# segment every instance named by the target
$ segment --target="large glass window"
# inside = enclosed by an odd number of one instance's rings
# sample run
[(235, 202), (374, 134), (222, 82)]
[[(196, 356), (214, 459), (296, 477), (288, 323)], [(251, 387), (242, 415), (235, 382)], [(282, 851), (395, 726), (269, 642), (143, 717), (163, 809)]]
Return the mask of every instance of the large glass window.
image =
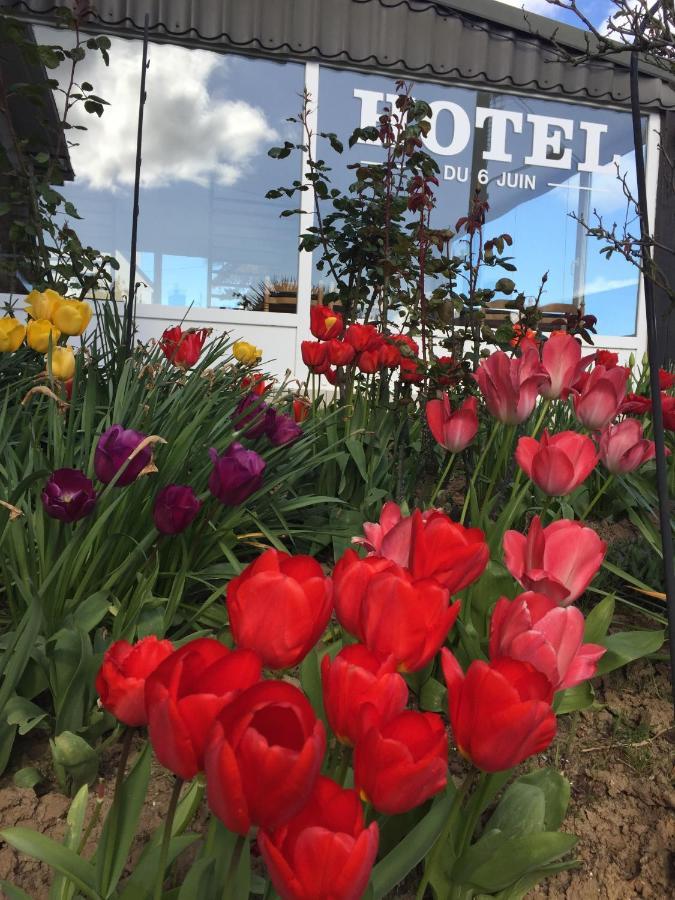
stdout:
[[(414, 86), (414, 95), (432, 104), (432, 129), (424, 142), (441, 169), (432, 226), (449, 227), (467, 213), (473, 186), (480, 184), (489, 203), (487, 236), (508, 232), (512, 237), (519, 289), (534, 295), (545, 271), (549, 276), (542, 304), (579, 304), (598, 318), (598, 332), (608, 335), (635, 335), (638, 279), (637, 270), (617, 253), (608, 261), (599, 253), (600, 243), (587, 235), (579, 219), (596, 225), (596, 212), (610, 228), (614, 222), (621, 227), (627, 217), (627, 204), (616, 166), (634, 189), (634, 157), (630, 115), (624, 112), (534, 98), (423, 83)], [(322, 67), (319, 88), (319, 130), (349, 135), (355, 127), (373, 125), (385, 106), (396, 98), (391, 78)], [(347, 148), (341, 158), (323, 146), (321, 154), (331, 163), (338, 186), (345, 187), (351, 179), (344, 165), (360, 161), (377, 162), (383, 151), (374, 143)]]
[[(273, 145), (298, 138), (296, 127), (285, 120), (296, 112), (304, 84), (304, 65), (233, 56), (164, 44), (150, 44), (144, 128), (137, 265), (140, 302), (183, 308), (188, 306), (274, 310), (280, 282), (285, 289), (285, 311), (295, 310), (298, 260), (298, 219), (278, 217), (287, 204), (265, 199), (266, 190), (299, 178), (300, 164), (297, 154), (282, 161), (269, 159), (266, 151)], [(79, 145), (69, 150), (76, 179), (64, 191), (84, 219), (76, 226), (82, 239), (119, 259), (116, 292), (119, 297), (128, 290), (131, 219), (142, 42), (113, 38), (108, 68), (91, 53), (77, 68), (77, 80), (90, 82), (109, 105), (100, 119), (82, 112), (81, 119), (89, 131), (77, 132)], [(62, 43), (68, 34), (39, 28), (38, 41)]]

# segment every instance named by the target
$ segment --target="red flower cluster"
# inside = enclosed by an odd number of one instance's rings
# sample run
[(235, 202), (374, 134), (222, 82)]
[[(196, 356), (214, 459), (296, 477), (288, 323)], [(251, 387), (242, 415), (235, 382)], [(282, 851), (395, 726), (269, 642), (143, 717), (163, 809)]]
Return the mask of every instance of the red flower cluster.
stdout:
[(401, 380), (416, 382), (423, 380), (417, 358), (419, 351), (418, 345), (406, 335), (386, 336), (377, 331), (374, 325), (355, 323), (348, 326), (345, 331), (342, 315), (324, 306), (312, 306), (310, 312), (310, 329), (317, 341), (302, 341), (301, 351), (304, 364), (315, 374), (324, 375), (331, 383), (335, 383), (335, 367), (352, 365), (367, 375), (386, 368), (399, 368)]

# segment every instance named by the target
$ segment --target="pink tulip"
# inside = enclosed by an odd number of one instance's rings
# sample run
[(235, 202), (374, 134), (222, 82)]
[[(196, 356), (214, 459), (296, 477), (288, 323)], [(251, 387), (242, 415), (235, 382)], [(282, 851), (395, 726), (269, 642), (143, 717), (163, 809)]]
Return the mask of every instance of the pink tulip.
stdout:
[(519, 424), (529, 417), (534, 407), (540, 386), (548, 377), (540, 365), (538, 354), (535, 349), (528, 347), (519, 358), (509, 357), (504, 351), (496, 351), (481, 363), (474, 375), (490, 413), (500, 421), (506, 424)]
[(478, 430), (477, 399), (472, 396), (466, 399), (462, 405), (453, 413), (449, 397), (446, 393), (442, 399), (432, 399), (426, 403), (426, 416), (429, 427), (437, 443), (444, 448), (454, 453), (464, 450), (474, 439)]
[(564, 331), (554, 331), (544, 345), (542, 352), (542, 367), (547, 376), (546, 380), (539, 386), (539, 393), (546, 399), (551, 400), (561, 398), (566, 400), (575, 382), (584, 368), (592, 362), (594, 358), (593, 354), (581, 359), (581, 345), (573, 336)]
[(576, 686), (594, 675), (597, 668), (597, 662), (606, 651), (599, 645), (583, 643), (584, 617), (580, 610), (572, 606), (561, 609), (554, 600), (542, 594), (527, 592), (511, 601), (504, 597), (498, 600), (491, 619), (489, 653), (492, 662), (505, 657), (529, 663), (548, 678), (556, 691)]
[(527, 536), (510, 529), (503, 538), (504, 562), (509, 572), (525, 589), (543, 594), (562, 606), (568, 606), (582, 595), (602, 564), (607, 546), (592, 529), (576, 521), (561, 519), (542, 529), (540, 517), (536, 516), (532, 519)]
[[(369, 555), (383, 556), (401, 566), (407, 566), (410, 555), (410, 548), (412, 537), (412, 526), (413, 520), (411, 516), (403, 514), (398, 504), (393, 501), (387, 501), (382, 507), (378, 523), (367, 522), (363, 524), (364, 537), (352, 537), (352, 543), (362, 545), (369, 551)], [(425, 522), (436, 510), (430, 509), (421, 514)]]
[(626, 388), (629, 371), (626, 367), (616, 366), (609, 369), (597, 364), (573, 398), (575, 414), (580, 423), (592, 430), (599, 430), (605, 427), (618, 413), (626, 395)]
[(643, 438), (642, 424), (636, 419), (628, 418), (616, 425), (607, 425), (601, 433), (599, 443), (599, 457), (610, 473), (615, 474), (625, 474), (633, 471), (655, 456), (655, 447), (654, 442)]
[(598, 458), (593, 441), (588, 437), (573, 431), (566, 431), (550, 436), (545, 430), (540, 442), (531, 437), (521, 437), (516, 448), (515, 459), (518, 465), (535, 484), (548, 495), (557, 496), (569, 494), (584, 482), (596, 465)]

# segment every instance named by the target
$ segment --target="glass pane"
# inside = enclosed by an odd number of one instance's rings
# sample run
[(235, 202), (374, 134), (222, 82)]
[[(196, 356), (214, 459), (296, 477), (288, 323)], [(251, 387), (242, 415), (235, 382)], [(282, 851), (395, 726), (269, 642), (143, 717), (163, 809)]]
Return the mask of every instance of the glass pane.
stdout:
[[(587, 235), (574, 216), (596, 226), (595, 212), (603, 217), (606, 226), (626, 221), (627, 204), (616, 171), (616, 163), (633, 191), (635, 173), (630, 114), (624, 112), (532, 98), (424, 83), (414, 86), (414, 96), (431, 103), (434, 116), (425, 144), (441, 168), (431, 226), (451, 228), (468, 211), (473, 186), (480, 183), (490, 205), (485, 235), (511, 234), (518, 288), (534, 297), (543, 274), (549, 272), (542, 304), (584, 304), (586, 312), (598, 316), (598, 332), (609, 335), (635, 335), (638, 279), (637, 270), (617, 253), (608, 261), (598, 253), (602, 244)], [(321, 67), (319, 95), (319, 129), (347, 137), (355, 127), (376, 125), (376, 118), (395, 98), (395, 86), (390, 78)], [(346, 149), (340, 158), (323, 144), (320, 153), (334, 168), (335, 185), (343, 189), (353, 180), (345, 165), (351, 162), (376, 162), (382, 158), (382, 148), (372, 142)], [(328, 290), (333, 287), (324, 273), (317, 273)], [(462, 253), (461, 241), (455, 239), (453, 252)], [(488, 272), (494, 285), (495, 270)]]
[[(298, 218), (278, 218), (286, 203), (264, 199), (266, 191), (299, 178), (300, 164), (297, 154), (281, 161), (268, 158), (267, 151), (273, 145), (298, 138), (297, 127), (285, 120), (295, 113), (304, 84), (304, 65), (225, 55), (164, 44), (150, 44), (144, 129), (137, 265), (138, 301), (176, 307), (273, 308), (268, 299), (282, 280), (290, 295), (284, 311), (296, 311)], [(85, 241), (114, 256), (121, 262), (115, 291), (119, 297), (128, 290), (131, 219), (142, 42), (112, 38), (109, 69), (92, 54), (78, 67), (78, 79), (92, 82), (97, 93), (110, 103), (100, 119), (82, 113), (73, 120), (89, 127), (78, 135), (79, 145), (70, 150), (76, 178), (64, 191), (83, 217), (77, 231)], [(62, 43), (69, 35), (39, 27), (38, 40)]]

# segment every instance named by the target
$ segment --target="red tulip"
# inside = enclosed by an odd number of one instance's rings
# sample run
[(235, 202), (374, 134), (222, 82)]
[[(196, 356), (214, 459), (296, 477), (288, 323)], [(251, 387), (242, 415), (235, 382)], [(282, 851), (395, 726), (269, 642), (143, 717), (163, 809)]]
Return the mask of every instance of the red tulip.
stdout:
[(366, 890), (378, 847), (378, 827), (376, 822), (365, 828), (362, 806), (356, 791), (343, 789), (330, 779), (320, 776), (308, 801), (301, 811), (288, 822), (271, 833), (259, 832), (258, 841), (263, 859), (275, 888), (283, 900), (360, 900)]
[(675, 431), (675, 398), (662, 393), (661, 396), (663, 420), (665, 430)]
[(449, 591), (433, 578), (414, 580), (408, 570), (395, 566), (372, 577), (367, 587), (361, 607), (361, 634), (368, 649), (381, 659), (394, 658), (400, 671), (409, 672), (420, 670), (429, 663), (445, 640), (459, 613), (460, 603), (449, 604)]
[(625, 474), (633, 471), (655, 456), (655, 447), (654, 442), (643, 438), (642, 424), (637, 419), (627, 418), (615, 425), (607, 425), (600, 435), (599, 444), (599, 458), (611, 474)]
[(164, 331), (159, 345), (165, 356), (177, 367), (187, 369), (194, 365), (198, 360), (207, 337), (211, 334), (211, 329), (189, 329), (184, 332), (179, 324)]
[(474, 528), (467, 528), (453, 521), (439, 510), (415, 511), (409, 516), (403, 516), (397, 504), (388, 501), (382, 508), (380, 523), (364, 523), (365, 538), (354, 538), (352, 542), (364, 544), (374, 555), (388, 558), (400, 566), (409, 568), (415, 579), (434, 578), (454, 594), (477, 579), (485, 568), (489, 560), (489, 552), (482, 530)]
[(230, 650), (218, 641), (208, 638), (201, 638), (186, 644), (162, 662), (148, 678), (145, 687), (145, 699), (150, 739), (157, 758), (162, 765), (184, 780), (188, 780), (204, 768), (204, 752), (209, 731), (215, 717), (240, 691), (258, 682), (261, 675), (261, 663), (257, 656), (249, 650)]
[(478, 430), (477, 401), (473, 396), (466, 399), (462, 405), (453, 413), (449, 396), (445, 394), (442, 399), (433, 399), (428, 401), (426, 405), (426, 416), (428, 424), (433, 436), (439, 445), (453, 453), (457, 453), (465, 449), (474, 439)]
[(271, 386), (264, 381), (264, 375), (260, 373), (252, 373), (254, 374), (244, 376), (241, 380), (241, 385), (242, 389), (246, 390), (250, 393), (256, 396), (262, 396)]
[(343, 648), (332, 662), (328, 654), (324, 655), (321, 665), (324, 709), (331, 728), (336, 736), (343, 744), (354, 745), (365, 733), (369, 727), (382, 725), (405, 709), (408, 698), (408, 688), (403, 678), (397, 673), (395, 660), (390, 658), (382, 662), (361, 644), (353, 644)]
[(148, 677), (164, 659), (173, 653), (173, 644), (167, 640), (160, 640), (154, 635), (142, 639), (133, 645), (124, 640), (119, 640), (113, 643), (104, 654), (103, 661), (96, 677), (95, 686), (103, 707), (110, 712), (120, 721), (129, 726), (138, 727), (147, 724), (145, 701), (145, 682)]
[(444, 789), (447, 783), (448, 743), (445, 726), (441, 717), (433, 713), (404, 711), (384, 725), (371, 728), (354, 749), (354, 782), (362, 797), (380, 812), (393, 815), (409, 811)]
[(482, 393), (489, 411), (495, 418), (506, 424), (519, 424), (529, 417), (534, 407), (541, 384), (547, 380), (547, 374), (541, 368), (537, 351), (527, 347), (519, 358), (512, 358), (502, 351), (496, 351), (481, 363), (474, 376)]
[(573, 336), (564, 331), (554, 331), (544, 345), (542, 352), (542, 368), (548, 378), (539, 385), (539, 393), (546, 399), (551, 400), (561, 398), (566, 400), (582, 369), (593, 361), (594, 355), (581, 359), (581, 345)]
[(371, 580), (379, 573), (393, 567), (392, 560), (378, 556), (369, 556), (363, 560), (353, 549), (348, 549), (336, 564), (333, 573), (333, 601), (337, 617), (344, 629), (362, 639), (361, 612)]
[(619, 357), (617, 353), (608, 350), (600, 349), (595, 352), (595, 361), (597, 365), (601, 365), (608, 369), (618, 366)]
[(320, 305), (310, 306), (310, 331), (317, 339), (328, 341), (339, 337), (343, 330), (344, 326), (341, 314), (326, 306)]
[(338, 381), (338, 374), (335, 368), (328, 367), (326, 370), (321, 373), (332, 386), (336, 385)]
[(573, 687), (595, 675), (598, 660), (606, 653), (605, 648), (594, 644), (583, 644), (585, 618), (578, 608), (572, 606), (560, 608), (555, 601), (541, 594), (527, 592), (512, 600), (503, 597), (498, 600), (491, 618), (489, 653), (492, 662), (505, 657), (529, 663), (549, 680), (555, 691)]
[(480, 660), (473, 660), (465, 675), (457, 661), (447, 648), (442, 649), (442, 667), (448, 689), (450, 721), (458, 751), (477, 767), (487, 772), (498, 772), (513, 768), (529, 757), (545, 750), (551, 743), (556, 733), (556, 717), (551, 707), (552, 685), (544, 675), (528, 663), (506, 658), (488, 664)]
[(651, 411), (652, 405), (650, 397), (638, 395), (634, 393), (628, 393), (622, 403), (619, 409), (619, 414), (637, 415), (642, 416)]
[(441, 511), (433, 511), (425, 518), (418, 509), (412, 513), (412, 535), (409, 568), (415, 579), (434, 579), (447, 588), (452, 596), (479, 578), (489, 561), (489, 551), (484, 534), (479, 528), (467, 528), (453, 521)]
[(588, 437), (573, 431), (565, 431), (549, 436), (545, 430), (540, 442), (533, 437), (521, 437), (518, 442), (515, 454), (515, 461), (531, 480), (546, 494), (556, 496), (569, 494), (582, 484), (596, 466), (598, 458), (593, 441)]
[(296, 423), (300, 423), (304, 422), (308, 418), (311, 407), (311, 403), (307, 397), (295, 397), (292, 403), (293, 417)]
[(329, 367), (328, 354), (328, 344), (323, 342), (315, 341), (301, 341), (301, 352), (303, 363), (315, 374), (324, 374)]
[(659, 386), (661, 391), (667, 391), (675, 385), (675, 373), (668, 372), (661, 367), (658, 372)]
[(347, 328), (344, 338), (345, 342), (352, 346), (357, 353), (370, 349), (376, 348), (380, 343), (382, 339), (380, 335), (372, 324), (366, 324), (354, 323)]
[(504, 562), (509, 572), (525, 589), (543, 594), (563, 606), (571, 604), (582, 595), (602, 565), (607, 546), (592, 529), (576, 521), (561, 519), (542, 529), (540, 518), (536, 516), (532, 519), (527, 536), (512, 530), (507, 531), (503, 538)]
[(264, 552), (228, 585), (226, 599), (232, 634), (237, 645), (255, 651), (267, 667), (281, 669), (297, 665), (315, 645), (325, 629), (332, 610), (332, 585), (317, 562), (310, 556), (294, 556), (271, 549)]
[(268, 829), (278, 827), (295, 815), (307, 802), (320, 770), (326, 744), (324, 726), (316, 718), (308, 700), (300, 690), (289, 683), (278, 681), (263, 681), (249, 688), (223, 709), (211, 728), (205, 753), (205, 764), (208, 803), (212, 811), (232, 831), (245, 836), (253, 824)]
[(573, 395), (574, 410), (579, 422), (591, 430), (600, 430), (611, 421), (618, 413), (626, 395), (626, 385), (629, 372), (628, 368), (617, 366), (607, 369), (603, 366), (596, 365), (583, 386), (580, 392)]
[(336, 366), (342, 366), (350, 364), (354, 359), (355, 355), (355, 351), (351, 344), (335, 339), (328, 342), (328, 359), (331, 365)]

